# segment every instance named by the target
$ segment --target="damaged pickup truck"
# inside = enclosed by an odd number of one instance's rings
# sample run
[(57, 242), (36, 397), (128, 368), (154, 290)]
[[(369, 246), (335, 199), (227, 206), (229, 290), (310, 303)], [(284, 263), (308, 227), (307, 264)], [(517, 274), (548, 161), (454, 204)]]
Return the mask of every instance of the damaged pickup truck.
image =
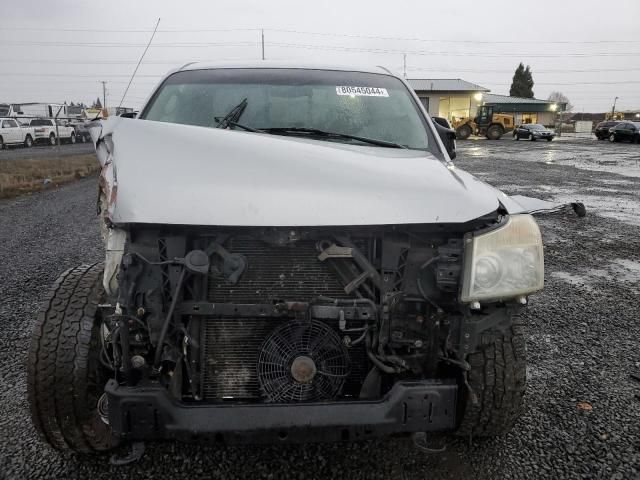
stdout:
[(28, 366), (28, 394), (33, 422), (44, 439), (55, 448), (85, 452), (104, 451), (123, 441), (203, 438), (221, 442), (284, 442), (358, 440), (376, 436), (450, 431), (460, 435), (491, 436), (507, 433), (521, 413), (526, 371), (524, 327), (519, 317), (529, 295), (543, 288), (543, 246), (538, 225), (522, 204), (454, 166), (452, 132), (435, 126), (408, 84), (384, 69), (285, 66), (263, 62), (252, 65), (188, 65), (165, 76), (136, 119), (113, 118), (96, 125), (91, 132), (102, 168), (98, 203), (105, 242), (105, 262), (68, 269), (56, 282), (35, 326)]

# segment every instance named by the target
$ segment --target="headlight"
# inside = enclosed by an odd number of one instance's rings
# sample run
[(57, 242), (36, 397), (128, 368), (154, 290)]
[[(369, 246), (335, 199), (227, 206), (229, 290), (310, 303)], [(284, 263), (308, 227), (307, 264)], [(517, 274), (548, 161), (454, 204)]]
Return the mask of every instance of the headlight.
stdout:
[(533, 293), (544, 287), (544, 267), (542, 239), (539, 227), (531, 215), (523, 214), (510, 216), (505, 225), (486, 233), (467, 237), (465, 241), (465, 260), (461, 298), (464, 303), (483, 300), (500, 300)]

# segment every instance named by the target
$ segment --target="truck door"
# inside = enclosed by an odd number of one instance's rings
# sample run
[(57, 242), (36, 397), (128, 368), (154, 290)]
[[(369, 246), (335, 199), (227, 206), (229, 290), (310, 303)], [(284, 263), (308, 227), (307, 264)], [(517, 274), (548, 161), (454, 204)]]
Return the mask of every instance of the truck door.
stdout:
[(2, 136), (5, 143), (19, 143), (22, 141), (21, 136), (21, 132), (19, 127), (16, 121), (11, 119), (7, 119), (2, 121)]

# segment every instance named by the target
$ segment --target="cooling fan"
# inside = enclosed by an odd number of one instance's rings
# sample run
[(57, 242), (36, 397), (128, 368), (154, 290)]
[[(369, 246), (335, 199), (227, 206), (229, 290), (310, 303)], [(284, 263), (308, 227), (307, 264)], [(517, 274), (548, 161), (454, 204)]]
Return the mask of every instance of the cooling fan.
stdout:
[(262, 391), (270, 402), (295, 402), (324, 400), (333, 398), (338, 395), (349, 372), (349, 355), (338, 334), (325, 324), (314, 320), (291, 320), (277, 327), (269, 334), (262, 345), (258, 358), (258, 378)]

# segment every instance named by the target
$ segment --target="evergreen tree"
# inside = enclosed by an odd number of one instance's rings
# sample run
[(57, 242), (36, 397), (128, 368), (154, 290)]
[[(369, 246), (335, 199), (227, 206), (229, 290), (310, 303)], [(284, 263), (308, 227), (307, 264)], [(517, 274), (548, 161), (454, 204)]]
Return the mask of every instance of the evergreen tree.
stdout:
[(94, 103), (93, 108), (102, 108), (102, 106), (99, 96)]
[(510, 96), (513, 96), (525, 98), (534, 98), (534, 93), (532, 89), (534, 84), (531, 71), (528, 65), (525, 67), (521, 62), (515, 71), (510, 90)]

